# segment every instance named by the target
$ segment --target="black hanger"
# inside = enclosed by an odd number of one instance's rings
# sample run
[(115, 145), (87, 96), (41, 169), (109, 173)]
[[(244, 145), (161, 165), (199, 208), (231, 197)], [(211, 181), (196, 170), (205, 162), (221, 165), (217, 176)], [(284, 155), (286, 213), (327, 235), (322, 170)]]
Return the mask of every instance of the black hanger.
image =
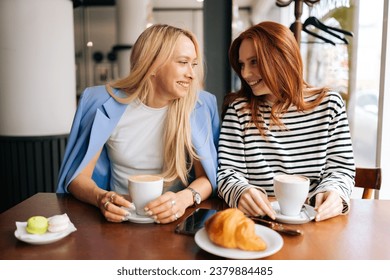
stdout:
[(314, 36), (334, 45), (336, 44), (332, 41), (327, 39), (307, 29), (308, 26), (311, 25), (321, 30), (326, 32), (331, 35), (341, 40), (346, 44), (348, 44), (348, 40), (346, 38), (339, 35), (332, 31), (335, 31), (343, 34), (349, 36), (353, 37), (353, 33), (342, 29), (330, 26), (328, 26), (324, 24), (315, 17), (311, 16), (311, 17), (307, 18), (303, 24), (302, 26), (302, 30), (313, 36)]
[(308, 18), (307, 18), (305, 22), (307, 22), (307, 24), (311, 24), (319, 28), (320, 29), (330, 29), (344, 34), (352, 37), (354, 36), (352, 32), (348, 31), (338, 28), (330, 26), (328, 26), (324, 24), (319, 20), (316, 17), (312, 16)]
[[(321, 36), (318, 34), (307, 29), (302, 27), (302, 31), (304, 31), (309, 34), (322, 40), (335, 46), (337, 44), (335, 43), (329, 39), (326, 38)], [(295, 22), (290, 25), (290, 29), (294, 34), (296, 24)]]

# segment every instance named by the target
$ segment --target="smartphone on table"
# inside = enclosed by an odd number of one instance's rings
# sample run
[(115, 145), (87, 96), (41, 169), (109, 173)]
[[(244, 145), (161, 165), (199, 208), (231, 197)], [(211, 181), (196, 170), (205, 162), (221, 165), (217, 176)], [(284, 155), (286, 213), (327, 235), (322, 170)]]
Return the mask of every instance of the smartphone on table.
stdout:
[(192, 212), (187, 218), (176, 226), (175, 231), (177, 233), (191, 235), (195, 235), (196, 232), (204, 226), (205, 221), (217, 212), (217, 210), (215, 209), (198, 208)]

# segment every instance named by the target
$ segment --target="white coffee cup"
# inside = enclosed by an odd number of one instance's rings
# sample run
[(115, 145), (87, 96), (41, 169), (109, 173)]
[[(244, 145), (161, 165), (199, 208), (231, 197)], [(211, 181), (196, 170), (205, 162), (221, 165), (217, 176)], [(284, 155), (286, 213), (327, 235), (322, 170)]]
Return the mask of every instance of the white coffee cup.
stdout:
[(159, 176), (155, 175), (133, 175), (128, 177), (128, 188), (130, 196), (136, 208), (136, 213), (139, 215), (145, 216), (146, 214), (144, 210), (145, 206), (151, 201), (157, 198), (162, 194), (163, 190), (163, 178)]
[(282, 175), (278, 175), (274, 177), (273, 181), (275, 193), (276, 198), (278, 202), (280, 208), (281, 214), (288, 216), (296, 216), (300, 214), (303, 205), (308, 195), (310, 183), (310, 181), (307, 177), (300, 175), (290, 175), (284, 174)]

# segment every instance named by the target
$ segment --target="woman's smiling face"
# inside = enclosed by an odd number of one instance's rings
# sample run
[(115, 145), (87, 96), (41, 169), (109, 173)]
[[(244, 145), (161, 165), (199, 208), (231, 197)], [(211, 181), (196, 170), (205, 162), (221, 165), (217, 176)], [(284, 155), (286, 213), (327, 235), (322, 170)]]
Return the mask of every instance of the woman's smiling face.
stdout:
[(241, 43), (239, 50), (239, 63), (241, 70), (241, 76), (245, 79), (246, 83), (250, 86), (254, 95), (258, 96), (271, 93), (270, 89), (266, 86), (260, 74), (257, 61), (257, 57), (253, 41), (252, 39), (244, 39)]
[(194, 68), (198, 63), (196, 49), (191, 39), (183, 35), (178, 38), (171, 58), (160, 68), (152, 79), (154, 86), (154, 101), (162, 102), (166, 104), (175, 99), (183, 97), (188, 94), (192, 81), (196, 78)]

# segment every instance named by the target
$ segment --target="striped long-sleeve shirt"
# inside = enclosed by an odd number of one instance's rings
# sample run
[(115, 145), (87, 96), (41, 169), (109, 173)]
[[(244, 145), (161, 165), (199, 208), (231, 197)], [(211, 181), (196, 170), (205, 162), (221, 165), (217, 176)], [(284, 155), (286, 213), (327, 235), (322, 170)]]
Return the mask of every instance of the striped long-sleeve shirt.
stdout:
[[(239, 199), (244, 190), (250, 187), (259, 187), (269, 195), (274, 196), (273, 177), (279, 174), (300, 174), (310, 178), (309, 201), (315, 194), (328, 190), (336, 190), (343, 200), (344, 206), (343, 213), (348, 212), (351, 192), (354, 185), (355, 168), (351, 138), (344, 102), (338, 93), (329, 92), (318, 106), (309, 112), (298, 112), (293, 105), (281, 118), (286, 127), (270, 126), (271, 105), (261, 105), (260, 111), (264, 119), (267, 137), (262, 137), (256, 127), (250, 124), (251, 114), (243, 109), (247, 103), (242, 99), (235, 100), (229, 107), (223, 120), (220, 134), (219, 147), (218, 193), (227, 202), (230, 207), (237, 207)], [(317, 96), (306, 97), (307, 102)]]

